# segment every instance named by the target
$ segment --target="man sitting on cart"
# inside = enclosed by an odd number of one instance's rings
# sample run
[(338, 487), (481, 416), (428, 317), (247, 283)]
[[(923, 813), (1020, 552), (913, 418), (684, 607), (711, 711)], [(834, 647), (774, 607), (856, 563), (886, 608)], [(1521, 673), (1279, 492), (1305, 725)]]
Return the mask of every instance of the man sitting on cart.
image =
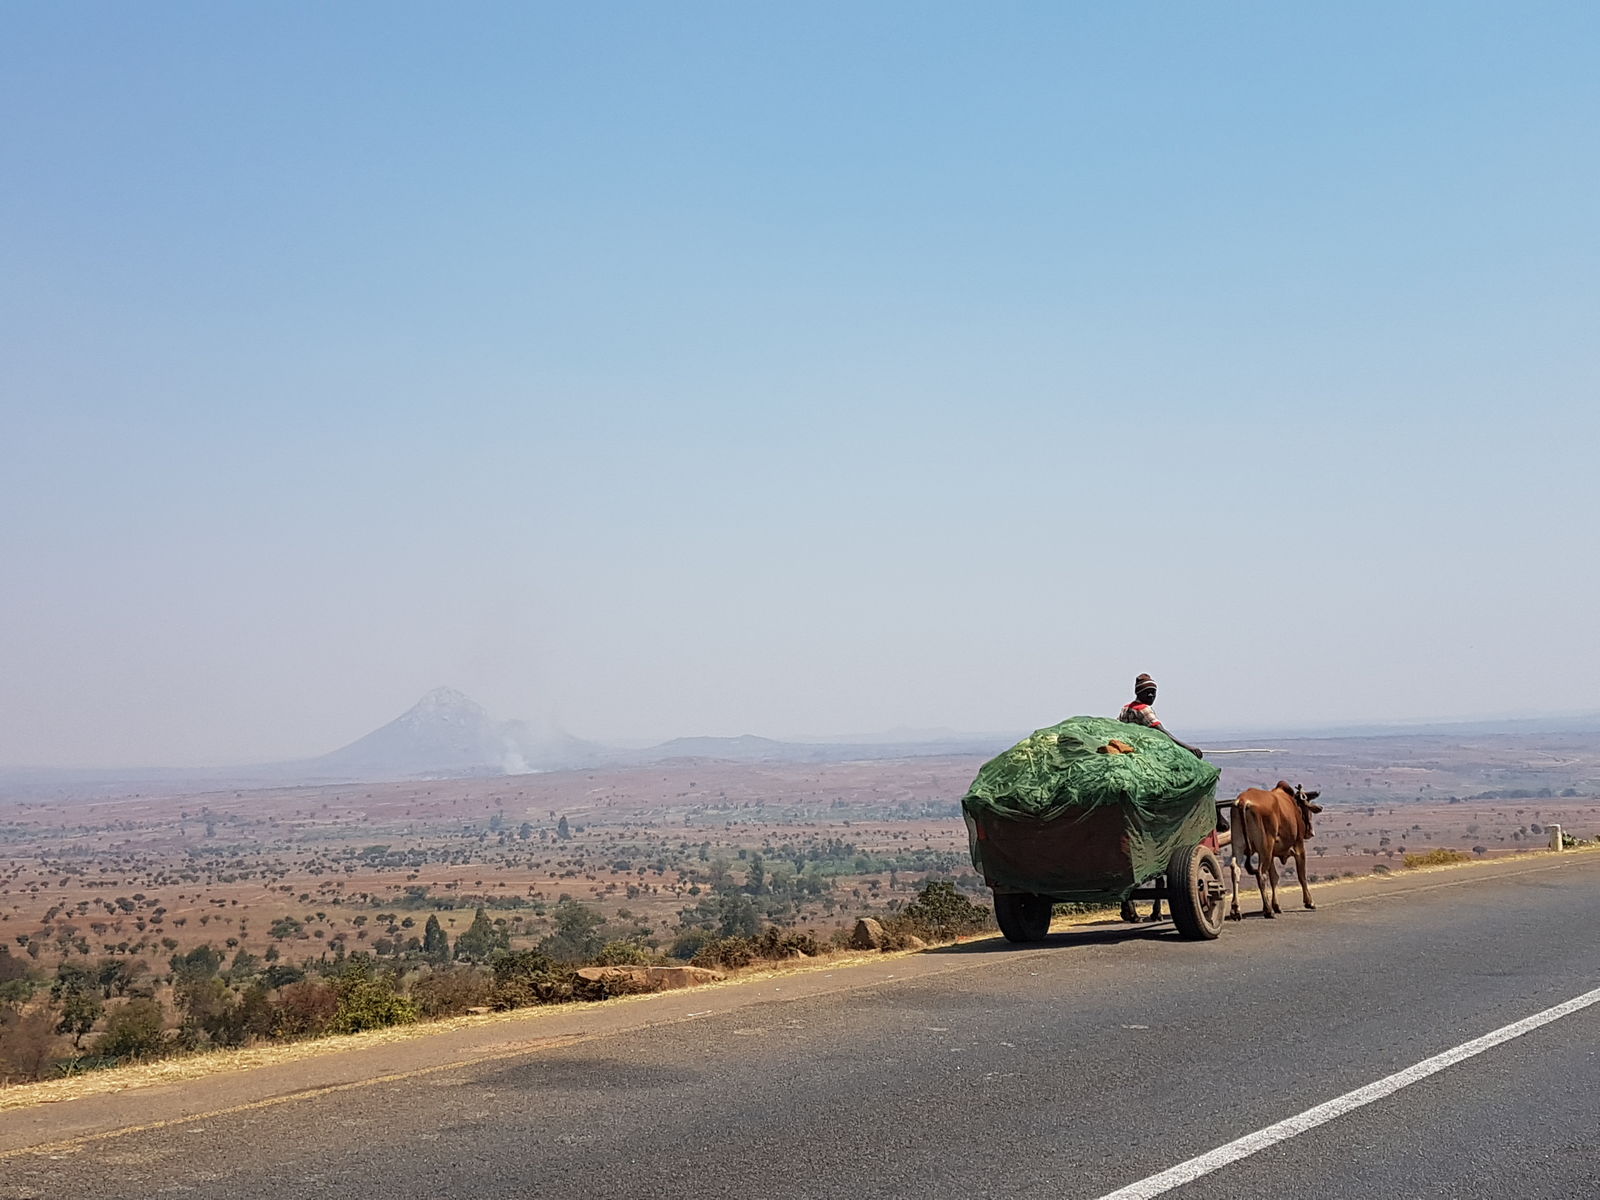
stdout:
[(1135, 680), (1135, 700), (1123, 707), (1118, 718), (1121, 722), (1155, 729), (1198, 758), (1203, 758), (1202, 750), (1183, 742), (1170, 733), (1156, 716), (1153, 707), (1157, 692), (1157, 686), (1151, 675), (1142, 673)]
[[(1134, 688), (1135, 699), (1121, 709), (1118, 719), (1124, 723), (1143, 726), (1158, 731), (1197, 758), (1204, 758), (1201, 750), (1182, 741), (1168, 731), (1156, 716), (1153, 706), (1157, 693), (1157, 686), (1150, 674), (1142, 673), (1136, 677)], [(1124, 900), (1121, 910), (1121, 919), (1132, 924), (1138, 920), (1132, 901)], [(1230, 828), (1219, 808), (1217, 830), (1222, 833)], [(1150, 920), (1159, 920), (1160, 901), (1156, 900)]]

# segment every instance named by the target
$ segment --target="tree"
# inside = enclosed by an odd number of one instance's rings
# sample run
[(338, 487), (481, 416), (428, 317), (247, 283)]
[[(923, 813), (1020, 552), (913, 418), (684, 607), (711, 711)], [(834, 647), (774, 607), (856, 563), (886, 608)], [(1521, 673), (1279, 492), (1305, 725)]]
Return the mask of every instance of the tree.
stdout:
[(61, 1015), (55, 1032), (72, 1035), (74, 1049), (80, 1048), (83, 1037), (90, 1032), (104, 1012), (104, 1006), (97, 992), (73, 989), (65, 993), (62, 999)]
[(248, 990), (243, 997), (236, 997), (219, 977), (185, 979), (174, 985), (176, 1003), (185, 1016), (179, 1032), (180, 1040), (187, 1045), (196, 1045), (202, 1034), (216, 1045), (239, 1045), (253, 1036), (265, 1035), (271, 1023), (271, 1012), (265, 987), (258, 985)]
[(89, 1032), (104, 1012), (99, 972), (87, 963), (68, 960), (60, 964), (51, 987), (51, 998), (62, 1006), (55, 1032), (73, 1035), (75, 1049), (80, 1046), (83, 1036)]
[(208, 979), (217, 975), (222, 965), (222, 954), (211, 947), (209, 943), (204, 943), (183, 955), (173, 955), (169, 963), (175, 983), (187, 980)]
[(272, 989), (283, 988), (300, 981), (304, 978), (304, 971), (292, 965), (273, 964), (267, 967), (262, 974), (262, 981), (265, 986)]
[(96, 970), (96, 978), (105, 998), (126, 996), (141, 976), (148, 973), (148, 968), (142, 960), (133, 962), (127, 960), (107, 957), (100, 960)]
[(557, 837), (563, 840), (569, 840), (572, 835), (571, 829), (567, 817), (564, 815), (559, 818), (557, 825)]
[(455, 959), (473, 962), (485, 962), (495, 950), (509, 950), (509, 938), (504, 928), (497, 927), (487, 916), (484, 908), (480, 906), (476, 910), (472, 924), (457, 938), (454, 955)]
[(601, 914), (579, 902), (567, 900), (558, 904), (554, 916), (554, 931), (540, 942), (538, 950), (554, 961), (562, 963), (583, 963), (592, 962), (604, 945), (606, 939), (597, 931), (606, 921)]
[(754, 937), (760, 926), (759, 916), (750, 897), (734, 893), (725, 893), (718, 897), (718, 926), (721, 937)]
[(430, 960), (441, 963), (449, 960), (450, 954), (449, 940), (435, 914), (430, 914), (426, 923), (422, 948), (423, 955)]
[(747, 873), (746, 887), (749, 893), (754, 896), (760, 896), (766, 893), (765, 867), (763, 857), (759, 853), (752, 856)]

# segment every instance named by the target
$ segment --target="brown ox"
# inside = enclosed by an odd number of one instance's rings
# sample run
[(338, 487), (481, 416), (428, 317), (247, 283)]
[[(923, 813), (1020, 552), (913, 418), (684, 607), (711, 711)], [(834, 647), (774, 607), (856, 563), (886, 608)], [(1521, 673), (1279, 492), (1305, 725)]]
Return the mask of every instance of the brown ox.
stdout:
[[(1317, 791), (1305, 792), (1301, 787), (1280, 780), (1272, 790), (1247, 789), (1235, 800), (1232, 836), (1232, 865), (1233, 897), (1228, 919), (1242, 919), (1238, 904), (1238, 867), (1256, 876), (1262, 899), (1264, 917), (1271, 918), (1281, 912), (1277, 899), (1278, 865), (1293, 855), (1306, 909), (1314, 909), (1307, 882), (1304, 842), (1313, 836), (1311, 816), (1323, 809), (1313, 802), (1321, 793)], [(1251, 865), (1251, 855), (1259, 855), (1259, 865)]]

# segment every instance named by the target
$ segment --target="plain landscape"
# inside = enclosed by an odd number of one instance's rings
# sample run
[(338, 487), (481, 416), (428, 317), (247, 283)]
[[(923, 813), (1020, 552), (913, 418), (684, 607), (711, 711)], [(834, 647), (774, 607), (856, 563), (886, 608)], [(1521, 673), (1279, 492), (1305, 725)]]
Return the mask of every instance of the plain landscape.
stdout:
[[(782, 743), (765, 742), (761, 762), (695, 757), (524, 774), (368, 780), (298, 787), (155, 791), (101, 781), (81, 796), (17, 785), (0, 802), (0, 1076), (14, 1083), (170, 1053), (351, 1030), (471, 1010), (574, 998), (574, 967), (682, 964), (733, 971), (762, 959), (824, 955), (843, 946), (862, 916), (901, 931), (901, 944), (980, 931), (986, 926), (988, 893), (970, 866), (958, 801), (986, 754), (931, 753), (823, 761), (850, 748), (802, 749), (813, 761), (784, 761)], [(1546, 847), (1551, 824), (1582, 840), (1600, 835), (1600, 750), (1588, 731), (1532, 732), (1526, 727), (1252, 741), (1247, 754), (1221, 755), (1223, 796), (1283, 777), (1322, 790), (1325, 807), (1311, 845), (1311, 881), (1395, 872), (1420, 863), (1501, 856)]]

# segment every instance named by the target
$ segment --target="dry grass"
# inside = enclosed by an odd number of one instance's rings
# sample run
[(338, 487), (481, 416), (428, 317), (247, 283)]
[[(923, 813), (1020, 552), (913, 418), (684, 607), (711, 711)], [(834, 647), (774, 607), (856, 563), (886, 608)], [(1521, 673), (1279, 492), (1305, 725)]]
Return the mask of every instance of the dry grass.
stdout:
[(1474, 860), (1473, 854), (1465, 851), (1443, 848), (1438, 848), (1424, 853), (1408, 853), (1403, 856), (1403, 867), (1409, 870), (1413, 870), (1424, 867), (1451, 865)]
[[(1498, 866), (1546, 858), (1554, 853), (1546, 848), (1517, 853), (1503, 854), (1480, 858), (1474, 857), (1448, 862), (1430, 862), (1414, 867), (1406, 867), (1402, 873), (1407, 877), (1414, 875), (1492, 865)], [(1565, 855), (1577, 855), (1600, 851), (1600, 845), (1569, 848), (1559, 853)], [(1333, 880), (1315, 886), (1329, 886)], [(1353, 880), (1338, 880), (1339, 883), (1356, 882)]]

